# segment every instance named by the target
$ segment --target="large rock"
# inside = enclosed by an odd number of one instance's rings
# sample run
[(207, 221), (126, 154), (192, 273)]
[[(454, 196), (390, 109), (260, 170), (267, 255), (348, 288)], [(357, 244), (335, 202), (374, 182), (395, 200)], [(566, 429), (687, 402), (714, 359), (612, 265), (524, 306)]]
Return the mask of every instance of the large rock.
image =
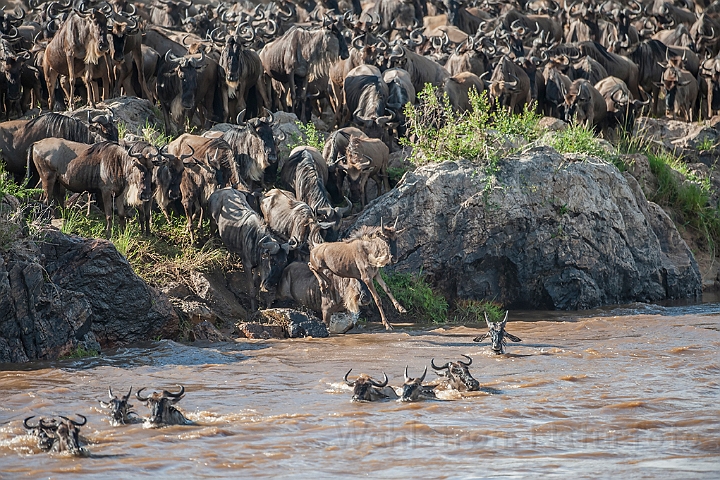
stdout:
[(302, 338), (307, 337), (324, 338), (330, 336), (327, 327), (323, 322), (313, 315), (296, 310), (287, 308), (274, 308), (259, 311), (260, 316), (265, 323), (282, 326), (285, 330), (289, 338)]
[(156, 336), (175, 336), (178, 326), (178, 318), (166, 297), (151, 288), (133, 272), (127, 260), (119, 254), (111, 243), (103, 240), (87, 240), (48, 229), (38, 243), (27, 240), (0, 254), (0, 362), (21, 362), (38, 359), (54, 359), (67, 354), (79, 346), (89, 349), (107, 348), (147, 340)]
[(164, 125), (159, 110), (148, 100), (135, 97), (122, 96), (98, 103), (96, 109), (91, 109), (87, 107), (75, 110), (71, 115), (86, 121), (88, 120), (88, 116), (94, 116), (98, 114), (112, 113), (116, 122), (124, 124), (128, 133), (143, 136), (143, 131), (147, 126), (154, 130), (161, 129)]
[(399, 228), (405, 229), (398, 241), (399, 262), (394, 268), (399, 271), (423, 272), (450, 297), (495, 300), (510, 308), (579, 309), (637, 301), (650, 302), (673, 298), (700, 297), (701, 277), (694, 257), (661, 207), (647, 201), (637, 183), (630, 175), (624, 176), (613, 166), (601, 160), (579, 161), (564, 157), (548, 147), (540, 147), (500, 161), (495, 175), (484, 174), (483, 167), (469, 162), (449, 162), (425, 166), (407, 174), (394, 190), (369, 205), (353, 227), (392, 222), (399, 216)]

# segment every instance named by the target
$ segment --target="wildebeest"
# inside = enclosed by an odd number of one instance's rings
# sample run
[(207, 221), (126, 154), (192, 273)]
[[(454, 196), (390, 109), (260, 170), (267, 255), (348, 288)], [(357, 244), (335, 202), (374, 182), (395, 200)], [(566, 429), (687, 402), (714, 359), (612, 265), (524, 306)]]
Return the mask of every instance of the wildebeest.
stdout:
[(569, 122), (573, 121), (584, 124), (589, 128), (593, 127), (599, 132), (604, 123), (607, 112), (606, 102), (603, 96), (588, 80), (582, 79), (578, 79), (572, 83), (565, 97), (565, 121)]
[(47, 424), (45, 418), (40, 418), (37, 425), (30, 425), (28, 422), (35, 417), (34, 415), (24, 419), (23, 424), (24, 428), (27, 430), (27, 434), (37, 439), (37, 445), (40, 450), (49, 451), (52, 447), (55, 439), (54, 432), (57, 427), (57, 420), (51, 419)]
[(176, 393), (172, 393), (166, 390), (159, 392), (154, 392), (150, 395), (145, 397), (141, 396), (141, 392), (145, 390), (145, 386), (136, 392), (136, 398), (141, 401), (150, 408), (152, 414), (144, 421), (151, 427), (156, 428), (165, 425), (190, 425), (194, 423), (187, 419), (174, 405), (183, 398), (185, 390), (183, 386), (179, 385), (180, 391)]
[(694, 115), (695, 105), (699, 89), (697, 81), (691, 73), (680, 67), (675, 61), (667, 64), (666, 68), (662, 76), (662, 81), (658, 83), (665, 95), (666, 115), (671, 114), (672, 118), (680, 117), (687, 122), (694, 121)]
[(157, 0), (160, 4), (153, 4), (151, 8), (150, 23), (164, 27), (179, 27), (183, 18), (183, 12), (192, 5), (192, 1), (178, 0)]
[(475, 391), (479, 390), (479, 382), (471, 376), (468, 368), (472, 363), (472, 358), (466, 355), (461, 355), (469, 361), (467, 363), (460, 360), (456, 362), (448, 362), (440, 366), (434, 365), (434, 359), (431, 359), (431, 366), (435, 371), (442, 372), (449, 386), (454, 389), (460, 391)]
[[(324, 26), (317, 29), (307, 30), (301, 27), (293, 26), (279, 38), (264, 47), (259, 54), (266, 74), (275, 81), (284, 86), (285, 90), (279, 93), (280, 104), (283, 110), (287, 110), (285, 98), (289, 91), (293, 108), (301, 120), (308, 120), (305, 116), (307, 89), (308, 84), (324, 79), (327, 84), (330, 66), (337, 60), (348, 58), (349, 54), (347, 44), (338, 24), (326, 22)], [(298, 78), (301, 85), (295, 85)]]
[(106, 237), (110, 238), (112, 225), (113, 209), (117, 207), (121, 230), (125, 229), (125, 205), (139, 206), (144, 202), (149, 201), (152, 195), (151, 184), (152, 170), (139, 161), (145, 157), (141, 154), (129, 154), (119, 144), (112, 142), (104, 142), (88, 145), (57, 138), (50, 138), (36, 142), (33, 146), (28, 161), (32, 160), (39, 174), (48, 203), (52, 202), (63, 207), (65, 189), (78, 193), (87, 192), (101, 194), (105, 211), (106, 223)]
[(307, 262), (293, 262), (284, 269), (277, 291), (279, 300), (292, 300), (320, 314), (324, 322), (329, 325), (332, 314), (343, 311), (347, 311), (355, 318), (359, 317), (361, 307), (370, 304), (370, 298), (360, 281), (354, 278), (343, 278), (326, 272), (331, 284), (325, 296), (321, 292), (317, 278), (310, 269)]
[(245, 123), (232, 128), (227, 131), (222, 135), (222, 139), (230, 146), (234, 154), (239, 176), (251, 186), (255, 183), (264, 184), (266, 175), (274, 184), (278, 161), (277, 148), (272, 128), (274, 121), (274, 116), (269, 112), (266, 117), (254, 118), (249, 120)]
[(461, 72), (454, 76), (446, 79), (443, 89), (447, 95), (451, 106), (456, 113), (464, 113), (472, 108), (470, 101), (470, 92), (473, 88), (476, 94), (481, 93), (485, 86), (478, 76), (470, 72)]
[(351, 368), (345, 375), (343, 379), (347, 385), (353, 388), (353, 395), (351, 401), (356, 402), (366, 402), (382, 400), (390, 398), (397, 399), (397, 395), (392, 387), (387, 387), (388, 381), (387, 375), (383, 372), (384, 380), (382, 383), (374, 381), (368, 374), (361, 374), (352, 382), (347, 379), (352, 370)]
[(138, 415), (132, 410), (133, 405), (129, 404), (129, 401), (132, 390), (132, 385), (127, 394), (118, 398), (117, 396), (113, 395), (111, 387), (108, 387), (108, 394), (111, 401), (107, 402), (100, 400), (99, 401), (103, 408), (110, 410), (110, 423), (113, 427), (122, 424), (132, 423), (136, 420), (130, 415)]
[(362, 128), (369, 136), (381, 138), (383, 129), (393, 117), (392, 113), (386, 112), (386, 104), (389, 94), (389, 90), (379, 69), (371, 65), (360, 65), (349, 72), (345, 79), (343, 89), (345, 105), (352, 121)]
[(402, 389), (402, 394), (400, 397), (399, 401), (404, 402), (412, 402), (417, 401), (423, 398), (434, 398), (433, 388), (424, 387), (422, 384), (425, 378), (427, 372), (427, 368), (426, 366), (421, 377), (415, 378), (408, 377), (408, 366), (406, 366), (404, 373), (404, 383)]
[(485, 84), (489, 91), (489, 98), (492, 105), (505, 108), (511, 113), (520, 113), (525, 105), (530, 103), (531, 99), (530, 79), (527, 73), (506, 56), (503, 56), (494, 69), (490, 81), (486, 81)]
[(185, 133), (168, 144), (167, 149), (170, 154), (180, 157), (190, 158), (184, 155), (188, 150), (192, 150), (195, 161), (208, 167), (212, 170), (216, 178), (216, 183), (221, 187), (230, 186), (241, 189), (249, 189), (249, 180), (247, 182), (239, 170), (234, 149), (222, 138), (214, 138)]
[(381, 300), (373, 284), (373, 280), (377, 281), (391, 300), (397, 311), (401, 313), (407, 312), (393, 296), (380, 274), (380, 269), (391, 262), (394, 256), (390, 243), (395, 241), (395, 227), (372, 227), (364, 226), (350, 237), (341, 242), (325, 243), (316, 246), (311, 250), (310, 261), (310, 268), (317, 277), (322, 295), (330, 295), (329, 289), (332, 285), (326, 271), (344, 278), (355, 278), (361, 280), (369, 290), (381, 315), (382, 322), (387, 330), (392, 330), (392, 325), (386, 319)]
[(606, 102), (607, 114), (607, 128), (613, 128), (617, 126), (627, 131), (632, 130), (635, 122), (636, 115), (643, 106), (647, 105), (651, 101), (642, 102), (639, 100), (633, 100), (629, 90), (623, 81), (615, 77), (609, 76), (596, 84), (595, 87), (603, 96)]
[(88, 454), (87, 449), (81, 445), (79, 434), (79, 428), (87, 423), (87, 418), (77, 413), (78, 417), (82, 418), (82, 423), (68, 418), (64, 416), (59, 417), (63, 420), (58, 422), (53, 419), (52, 422), (47, 423), (41, 418), (37, 426), (32, 426), (27, 423), (33, 416), (26, 418), (23, 423), (24, 427), (34, 436), (38, 436), (38, 446), (43, 450), (48, 450), (55, 453), (65, 453), (77, 456), (83, 456)]
[(328, 135), (323, 150), (322, 155), (326, 162), (328, 170), (328, 179), (326, 183), (326, 188), (332, 199), (336, 203), (343, 201), (343, 185), (345, 177), (345, 172), (337, 164), (346, 154), (346, 150), (351, 136), (355, 136), (363, 138), (368, 138), (364, 132), (355, 127), (346, 127), (337, 130)]
[[(334, 225), (326, 231), (324, 238), (328, 241), (336, 241), (343, 216), (351, 210), (352, 206), (351, 202), (347, 199), (347, 207), (334, 207), (330, 200), (329, 195), (325, 187), (325, 183), (328, 177), (326, 164), (321, 154), (312, 147), (296, 147), (293, 151), (281, 170), (281, 181), (289, 188), (294, 191), (296, 199), (309, 205), (319, 220), (323, 222), (330, 222)], [(324, 166), (325, 170), (321, 170)]]
[(71, 111), (74, 106), (74, 86), (75, 80), (80, 74), (84, 74), (84, 79), (88, 95), (88, 101), (94, 107), (94, 100), (91, 95), (92, 87), (92, 76), (90, 66), (97, 65), (99, 61), (110, 49), (107, 32), (107, 20), (106, 15), (113, 9), (107, 4), (100, 9), (93, 8), (88, 11), (81, 9), (74, 10), (68, 18), (62, 24), (59, 30), (48, 44), (45, 50), (43, 63), (44, 73), (50, 94), (49, 108), (52, 112), (55, 104), (54, 89), (59, 75), (64, 75), (69, 79), (68, 100), (68, 106)]
[(367, 189), (367, 180), (372, 177), (376, 184), (379, 197), (381, 184), (385, 194), (390, 190), (387, 172), (389, 157), (389, 149), (381, 140), (351, 136), (346, 152), (346, 158), (344, 162), (338, 162), (338, 166), (346, 172), (350, 188), (351, 200), (360, 200), (363, 209), (368, 202)]
[[(263, 75), (263, 66), (259, 56), (254, 50), (244, 47), (243, 43), (246, 39), (238, 35), (230, 35), (225, 39), (219, 63), (224, 73), (224, 80), (227, 84), (228, 102), (228, 112), (229, 118), (240, 121), (243, 117), (237, 115), (246, 110), (246, 102), (251, 91), (256, 92), (259, 97), (255, 99), (255, 105), (259, 98), (265, 106), (270, 107), (268, 99), (262, 98), (266, 93), (264, 86), (260, 83)], [(257, 104), (254, 111), (249, 113), (257, 113)]]
[(291, 246), (288, 242), (282, 243), (274, 237), (262, 219), (249, 205), (244, 194), (240, 191), (229, 188), (224, 188), (214, 192), (209, 199), (209, 211), (223, 243), (229, 250), (240, 255), (242, 263), (246, 286), (250, 293), (252, 310), (256, 310), (257, 304), (256, 296), (258, 291), (265, 292), (278, 283), (282, 272), (287, 263), (287, 256)]
[(303, 202), (299, 201), (288, 191), (277, 189), (272, 189), (266, 193), (260, 203), (260, 207), (266, 222), (270, 229), (288, 239), (293, 238), (301, 245), (306, 244), (309, 248), (324, 241), (322, 237), (322, 231), (334, 227), (332, 222), (319, 222), (310, 206)]
[(409, 74), (416, 92), (422, 91), (426, 83), (429, 83), (436, 87), (441, 86), (444, 80), (450, 76), (449, 72), (439, 64), (432, 60), (416, 53), (403, 46), (396, 45), (391, 51), (388, 56), (388, 60), (391, 66), (398, 67), (406, 70)]
[[(199, 94), (198, 71), (207, 68), (204, 52), (197, 54), (179, 57), (168, 50), (158, 68), (158, 79), (156, 85), (156, 94), (162, 108), (166, 131), (171, 131), (171, 120), (174, 124), (182, 125), (185, 120), (191, 121), (196, 110), (203, 100)], [(204, 113), (201, 109), (199, 113), (204, 124)]]
[(15, 120), (0, 124), (0, 158), (5, 161), (8, 171), (20, 176), (27, 174), (32, 177), (32, 173), (27, 170), (27, 153), (33, 143), (46, 138), (55, 137), (88, 144), (108, 140), (117, 141), (117, 128), (109, 117), (101, 115), (90, 118), (90, 128), (78, 119), (57, 113), (47, 113), (30, 120)]
[(504, 319), (500, 322), (490, 322), (486, 313), (484, 313), (486, 322), (489, 329), (489, 331), (484, 334), (473, 339), (474, 342), (480, 342), (490, 336), (491, 344), (491, 350), (497, 354), (505, 354), (506, 338), (508, 338), (514, 342), (521, 342), (521, 339), (505, 331), (505, 328), (507, 323), (509, 311), (506, 311)]

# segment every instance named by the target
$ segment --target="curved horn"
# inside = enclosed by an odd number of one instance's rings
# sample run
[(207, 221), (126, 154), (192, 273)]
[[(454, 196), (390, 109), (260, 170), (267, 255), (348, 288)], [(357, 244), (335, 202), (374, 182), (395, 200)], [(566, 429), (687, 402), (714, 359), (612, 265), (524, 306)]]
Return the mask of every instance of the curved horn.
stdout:
[(408, 375), (408, 366), (406, 365), (404, 372), (404, 381), (407, 382), (411, 379), (410, 378)]
[(433, 369), (437, 370), (441, 370), (448, 369), (450, 365), (450, 361), (445, 364), (441, 366), (436, 366), (434, 363), (434, 359), (435, 358), (431, 359), (431, 365)]
[(123, 398), (126, 402), (128, 401), (131, 395), (132, 390), (132, 386), (131, 386), (129, 391), (128, 392)]
[(457, 362), (460, 363), (466, 366), (468, 366), (472, 365), (472, 358), (466, 355), (462, 354), (462, 356), (469, 360), (468, 361), (467, 363), (460, 361)]
[(187, 146), (191, 149), (191, 153), (187, 154), (181, 154), (179, 158), (180, 160), (184, 160), (186, 159), (194, 156), (195, 151), (191, 144)]
[(141, 392), (146, 389), (143, 387), (137, 391), (135, 397), (139, 400), (143, 402), (144, 402), (148, 401), (149, 397), (150, 396), (143, 397), (141, 396)]
[(180, 391), (177, 393), (173, 393), (166, 391), (168, 390), (163, 390), (163, 395), (169, 397), (177, 398), (183, 395), (185, 391), (184, 386), (180, 385), (175, 385), (180, 387)]
[(343, 208), (337, 207), (337, 212), (342, 216), (340, 217), (345, 217), (352, 209), (353, 205), (349, 198), (345, 196), (344, 198), (346, 202), (346, 207), (341, 207)]
[(370, 382), (373, 386), (380, 387), (385, 387), (388, 383), (388, 378), (384, 371), (383, 374), (384, 378), (384, 382), (382, 383), (378, 383), (371, 379)]
[(109, 398), (112, 399), (116, 398), (115, 397), (113, 394), (111, 387), (109, 385), (108, 390)]
[(236, 122), (239, 126), (240, 125), (244, 124), (242, 120), (246, 111), (246, 109), (241, 110), (236, 117)]
[(424, 380), (426, 376), (427, 372), (427, 367), (426, 365), (422, 376), (418, 379), (420, 384), (421, 383), (424, 381)]
[(80, 414), (76, 414), (77, 416), (82, 418), (84, 422), (80, 423), (75, 421), (64, 416), (60, 416), (60, 418), (62, 418), (67, 421), (76, 426), (82, 426), (86, 424), (88, 419), (84, 416)]
[(352, 387), (354, 386), (354, 382), (350, 382), (347, 377), (351, 373), (352, 369), (352, 367), (345, 375), (343, 378), (343, 379), (347, 385)]
[(40, 422), (35, 426), (30, 426), (27, 422), (33, 418), (35, 418), (34, 414), (33, 416), (28, 417), (23, 420), (23, 427), (29, 430), (34, 428), (38, 428), (40, 426)]

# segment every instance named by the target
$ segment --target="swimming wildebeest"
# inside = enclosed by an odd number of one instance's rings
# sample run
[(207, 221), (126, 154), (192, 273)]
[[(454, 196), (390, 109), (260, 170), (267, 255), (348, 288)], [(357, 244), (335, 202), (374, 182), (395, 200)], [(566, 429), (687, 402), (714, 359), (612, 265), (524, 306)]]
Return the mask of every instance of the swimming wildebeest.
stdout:
[(453, 362), (448, 362), (441, 366), (436, 366), (431, 358), (431, 364), (432, 368), (445, 377), (447, 384), (452, 388), (459, 391), (475, 391), (479, 390), (479, 382), (471, 376), (468, 368), (472, 363), (472, 358), (466, 355), (461, 355), (469, 361), (466, 363), (461, 361)]
[(489, 331), (481, 336), (477, 337), (472, 340), (475, 342), (480, 342), (489, 336), (491, 341), (491, 348), (494, 353), (499, 354), (505, 354), (506, 337), (515, 342), (521, 342), (521, 339), (505, 331), (505, 327), (507, 322), (509, 311), (507, 311), (502, 322), (490, 322), (486, 312), (484, 315)]
[(159, 392), (154, 392), (150, 395), (145, 397), (141, 397), (141, 392), (146, 388), (144, 387), (137, 391), (136, 398), (146, 404), (151, 409), (151, 415), (145, 420), (148, 425), (155, 428), (164, 425), (190, 425), (194, 423), (187, 419), (180, 411), (175, 408), (174, 404), (182, 399), (185, 391), (183, 386), (178, 385), (181, 390), (177, 393), (172, 393), (166, 390)]
[(32, 417), (25, 418), (24, 425), (33, 435), (37, 435), (39, 439), (38, 444), (40, 448), (56, 453), (67, 453), (78, 456), (85, 455), (88, 453), (86, 448), (81, 446), (79, 436), (79, 427), (87, 424), (87, 419), (83, 415), (77, 414), (77, 416), (82, 418), (82, 423), (75, 421), (64, 416), (59, 417), (64, 420), (58, 422), (54, 420), (50, 423), (45, 423), (44, 419), (40, 419), (39, 423), (36, 427), (31, 426), (27, 423)]
[(433, 387), (424, 387), (422, 384), (425, 378), (427, 372), (427, 368), (426, 366), (421, 377), (415, 378), (408, 377), (408, 367), (406, 366), (404, 373), (404, 381), (402, 394), (399, 400), (402, 402), (412, 402), (417, 401), (425, 397), (434, 397), (432, 390)]
[(389, 380), (383, 371), (384, 380), (382, 383), (376, 382), (368, 375), (364, 374), (360, 374), (355, 381), (349, 381), (348, 376), (352, 370), (351, 368), (343, 378), (346, 384), (353, 388), (353, 395), (351, 401), (355, 402), (364, 401), (375, 401), (389, 398), (398, 399), (397, 395), (392, 388), (387, 386)]
[(108, 393), (110, 398), (110, 402), (99, 401), (103, 407), (110, 410), (111, 422), (110, 420), (111, 425), (116, 426), (128, 423), (134, 423), (135, 419), (130, 417), (131, 414), (136, 415), (136, 412), (132, 411), (133, 405), (129, 404), (129, 400), (132, 390), (132, 385), (127, 394), (118, 398), (118, 397), (113, 394), (111, 387), (108, 387)]

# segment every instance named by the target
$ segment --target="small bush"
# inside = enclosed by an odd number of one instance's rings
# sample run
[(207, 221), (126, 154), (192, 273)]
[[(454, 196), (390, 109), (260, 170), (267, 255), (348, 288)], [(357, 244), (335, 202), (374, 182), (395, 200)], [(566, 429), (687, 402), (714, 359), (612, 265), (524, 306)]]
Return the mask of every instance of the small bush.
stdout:
[(79, 346), (69, 354), (60, 358), (61, 360), (72, 359), (78, 359), (90, 357), (94, 357), (99, 355), (98, 351), (91, 349), (86, 349), (81, 346)]
[(491, 322), (501, 321), (505, 312), (500, 305), (493, 302), (472, 300), (458, 300), (453, 311), (453, 322), (458, 323), (484, 323), (486, 314)]
[(556, 132), (548, 139), (547, 144), (552, 147), (560, 153), (567, 154), (582, 154), (607, 160), (612, 160), (612, 155), (601, 145), (592, 128), (579, 123), (572, 123), (565, 130)]
[[(421, 274), (407, 274), (395, 273), (388, 276), (383, 271), (382, 276), (391, 291), (400, 304), (407, 309), (409, 315), (413, 316), (422, 322), (443, 323), (447, 321), (448, 303), (444, 297), (432, 291), (425, 279)], [(381, 292), (383, 290), (376, 286), (377, 290)]]
[(290, 151), (296, 147), (305, 145), (315, 147), (321, 152), (323, 151), (325, 141), (321, 133), (317, 131), (316, 127), (312, 121), (305, 124), (299, 121), (295, 121), (297, 126), (301, 132), (302, 136), (299, 138), (295, 135), (292, 139), (291, 145), (289, 145)]
[(484, 164), (491, 164), (503, 156), (513, 153), (517, 148), (508, 147), (507, 139), (511, 145), (517, 137), (523, 137), (521, 143), (531, 142), (537, 139), (541, 133), (538, 124), (540, 117), (527, 107), (521, 115), (509, 115), (505, 110), (492, 112), (485, 92), (478, 93), (471, 89), (470, 96), (471, 110), (462, 114), (456, 114), (450, 105), (447, 95), (428, 84), (418, 95), (419, 103), (415, 106), (408, 104), (404, 110), (408, 123), (408, 138), (402, 139), (401, 144), (413, 147), (413, 163), (419, 164), (464, 159)]

